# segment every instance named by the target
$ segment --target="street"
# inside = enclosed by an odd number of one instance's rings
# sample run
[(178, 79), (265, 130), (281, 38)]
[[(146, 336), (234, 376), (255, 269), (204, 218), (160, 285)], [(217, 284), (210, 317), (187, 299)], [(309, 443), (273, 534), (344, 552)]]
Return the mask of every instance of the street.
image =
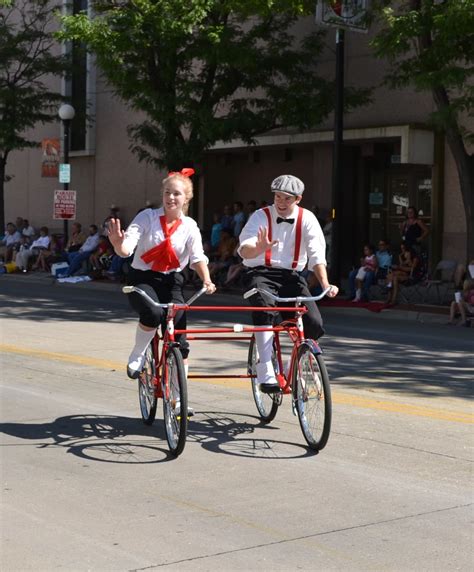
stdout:
[[(473, 562), (472, 499), (472, 401), (474, 330), (451, 327), (437, 321), (399, 319), (358, 309), (322, 308), (327, 334), (321, 341), (333, 389), (333, 424), (328, 446), (317, 455), (308, 450), (287, 396), (270, 426), (259, 423), (248, 380), (189, 380), (189, 401), (197, 414), (190, 420), (188, 440), (183, 454), (176, 460), (168, 454), (160, 406), (153, 427), (146, 427), (140, 420), (136, 383), (125, 376), (125, 363), (133, 341), (136, 319), (118, 285), (55, 285), (28, 275), (6, 276), (0, 278), (1, 356), (2, 571), (99, 570), (340, 570), (471, 570)], [(248, 342), (191, 342), (190, 373), (245, 373)], [(249, 322), (249, 313), (192, 313), (187, 321), (198, 326)], [(199, 304), (247, 305), (235, 296), (216, 295), (199, 299)]]

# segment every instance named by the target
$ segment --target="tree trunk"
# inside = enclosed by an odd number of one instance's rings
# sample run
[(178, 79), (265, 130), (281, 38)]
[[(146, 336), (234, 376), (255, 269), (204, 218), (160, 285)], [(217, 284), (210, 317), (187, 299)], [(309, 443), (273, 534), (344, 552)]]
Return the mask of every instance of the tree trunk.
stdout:
[(5, 231), (5, 206), (4, 195), (5, 177), (7, 154), (5, 154), (0, 156), (0, 233), (3, 235)]
[[(464, 206), (466, 222), (466, 254), (467, 262), (474, 260), (474, 156), (469, 154), (466, 149), (461, 133), (457, 125), (448, 125), (446, 128), (446, 138), (457, 168), (461, 193)], [(449, 98), (444, 88), (435, 88), (433, 91), (433, 97), (438, 109), (447, 109), (449, 106)]]

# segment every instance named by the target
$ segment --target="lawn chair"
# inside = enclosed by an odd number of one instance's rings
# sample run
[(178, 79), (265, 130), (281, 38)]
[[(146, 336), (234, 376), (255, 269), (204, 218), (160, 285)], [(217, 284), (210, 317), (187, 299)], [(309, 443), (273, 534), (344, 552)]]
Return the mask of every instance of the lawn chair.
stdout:
[(430, 291), (433, 286), (436, 290), (436, 303), (443, 304), (446, 299), (448, 294), (451, 289), (454, 291), (456, 286), (454, 280), (456, 271), (458, 264), (456, 260), (441, 260), (437, 265), (433, 273), (431, 279), (426, 280), (425, 289), (425, 295), (423, 301), (424, 304), (428, 300)]

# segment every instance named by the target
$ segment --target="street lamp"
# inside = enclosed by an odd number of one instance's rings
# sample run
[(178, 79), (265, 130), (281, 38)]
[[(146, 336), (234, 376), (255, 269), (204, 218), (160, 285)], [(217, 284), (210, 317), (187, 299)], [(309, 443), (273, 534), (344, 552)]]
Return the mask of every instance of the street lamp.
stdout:
[[(70, 130), (71, 122), (75, 115), (75, 108), (69, 104), (62, 104), (58, 111), (58, 114), (63, 124), (63, 156), (64, 164), (69, 164)], [(66, 217), (63, 222), (64, 224), (64, 244), (66, 245), (68, 238), (68, 220)], [(63, 190), (69, 190), (69, 182), (63, 183)]]

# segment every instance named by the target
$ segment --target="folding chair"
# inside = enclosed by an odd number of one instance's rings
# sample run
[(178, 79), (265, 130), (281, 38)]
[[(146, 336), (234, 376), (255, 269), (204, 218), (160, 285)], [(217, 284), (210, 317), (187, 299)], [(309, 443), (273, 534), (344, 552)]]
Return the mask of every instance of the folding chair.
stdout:
[(450, 289), (455, 290), (454, 276), (458, 265), (457, 261), (453, 260), (441, 260), (437, 265), (434, 271), (431, 279), (427, 280), (425, 294), (423, 302), (424, 304), (428, 299), (431, 288), (434, 286), (436, 290), (436, 303), (443, 304)]

